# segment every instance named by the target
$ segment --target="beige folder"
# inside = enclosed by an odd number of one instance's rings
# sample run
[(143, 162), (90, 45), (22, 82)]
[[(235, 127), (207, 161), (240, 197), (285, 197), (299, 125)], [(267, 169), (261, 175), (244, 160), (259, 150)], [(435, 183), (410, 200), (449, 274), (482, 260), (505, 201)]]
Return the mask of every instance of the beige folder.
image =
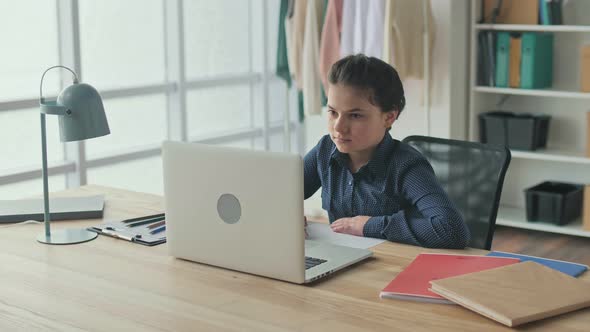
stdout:
[(581, 82), (581, 92), (590, 92), (590, 45), (584, 45), (581, 49), (580, 68), (581, 66), (580, 74)]
[(516, 36), (511, 36), (510, 39), (509, 65), (509, 87), (514, 88), (520, 88), (520, 78), (521, 56), (521, 35)]
[(590, 185), (586, 185), (584, 189), (583, 198), (583, 229), (589, 231), (590, 231)]
[(431, 290), (436, 293), (460, 305), (489, 318), (511, 327), (590, 306), (590, 282), (580, 280), (537, 263), (530, 261), (459, 276), (431, 281)]

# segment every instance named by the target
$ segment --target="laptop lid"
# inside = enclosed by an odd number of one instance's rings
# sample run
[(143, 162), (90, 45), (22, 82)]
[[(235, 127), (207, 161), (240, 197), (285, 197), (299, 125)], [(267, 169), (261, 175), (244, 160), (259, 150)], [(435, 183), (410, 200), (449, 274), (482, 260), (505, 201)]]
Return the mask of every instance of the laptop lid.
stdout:
[(303, 162), (301, 156), (294, 154), (258, 151), (200, 144), (165, 141), (162, 149), (163, 163), (167, 243), (170, 254), (175, 257), (296, 283), (303, 283), (305, 279), (304, 255), (303, 200)]

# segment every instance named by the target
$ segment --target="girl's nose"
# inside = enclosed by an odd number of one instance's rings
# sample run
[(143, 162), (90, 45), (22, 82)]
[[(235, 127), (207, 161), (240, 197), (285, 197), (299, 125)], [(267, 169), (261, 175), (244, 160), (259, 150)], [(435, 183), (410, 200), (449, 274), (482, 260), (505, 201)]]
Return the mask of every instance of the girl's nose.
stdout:
[(343, 117), (339, 117), (339, 118), (335, 120), (334, 125), (334, 129), (335, 131), (340, 133), (345, 132), (347, 124), (346, 124), (344, 119), (343, 121)]

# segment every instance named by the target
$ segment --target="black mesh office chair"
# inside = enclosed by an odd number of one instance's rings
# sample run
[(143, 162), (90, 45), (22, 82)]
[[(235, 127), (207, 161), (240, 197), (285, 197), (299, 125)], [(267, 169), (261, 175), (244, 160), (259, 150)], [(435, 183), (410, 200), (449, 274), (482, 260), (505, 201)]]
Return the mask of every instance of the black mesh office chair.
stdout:
[(505, 175), (511, 159), (511, 155), (508, 148), (473, 142), (454, 140), (422, 136), (409, 136), (402, 140), (422, 153), (431, 164), (439, 181), (448, 194), (451, 200), (462, 214), (471, 232), (470, 247), (490, 250), (492, 242), (498, 208)]

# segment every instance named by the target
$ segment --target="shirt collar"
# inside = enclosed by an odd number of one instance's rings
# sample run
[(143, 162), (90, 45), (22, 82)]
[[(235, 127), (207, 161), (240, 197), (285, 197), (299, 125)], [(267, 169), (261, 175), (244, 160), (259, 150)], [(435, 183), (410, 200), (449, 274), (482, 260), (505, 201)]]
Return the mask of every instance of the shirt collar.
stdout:
[[(387, 167), (387, 162), (392, 150), (395, 146), (395, 140), (391, 136), (389, 132), (386, 132), (381, 142), (377, 146), (370, 161), (358, 171), (364, 171), (365, 168), (374, 176), (385, 174)], [(348, 167), (349, 154), (341, 153), (334, 144), (330, 157), (330, 162), (336, 161), (341, 167)]]

